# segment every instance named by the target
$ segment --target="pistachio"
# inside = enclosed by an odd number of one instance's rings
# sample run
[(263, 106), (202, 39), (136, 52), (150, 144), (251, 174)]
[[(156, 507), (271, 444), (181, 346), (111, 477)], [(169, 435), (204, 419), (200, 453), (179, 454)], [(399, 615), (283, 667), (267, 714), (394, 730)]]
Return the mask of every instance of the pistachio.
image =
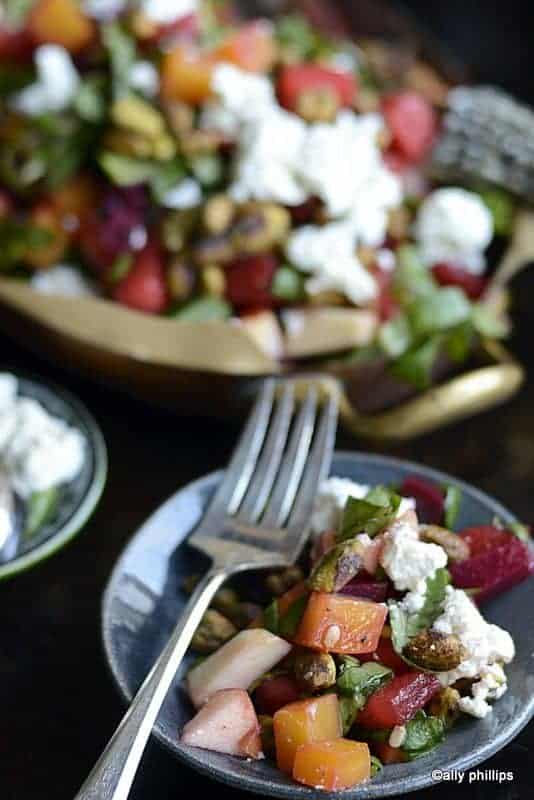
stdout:
[(237, 628), (224, 616), (214, 609), (208, 609), (205, 613), (191, 641), (191, 647), (197, 652), (203, 654), (209, 654), (214, 652), (223, 644), (231, 638), (237, 633)]
[(194, 129), (192, 130), (184, 131), (178, 135), (178, 139), (181, 152), (186, 156), (191, 157), (215, 152), (220, 146), (222, 142), (221, 134), (215, 131), (209, 130)]
[(275, 755), (275, 741), (274, 736), (273, 717), (266, 715), (259, 715), (258, 720), (260, 727), (260, 733), (263, 753), (267, 756), (274, 757)]
[(303, 119), (308, 122), (332, 122), (336, 116), (340, 106), (338, 94), (331, 88), (325, 86), (301, 91), (297, 97), (296, 110), (297, 114)]
[(131, 131), (116, 128), (110, 130), (105, 134), (103, 142), (106, 148), (121, 154), (131, 156), (143, 158), (150, 157), (153, 151), (153, 144), (151, 140), (144, 135)]
[(390, 237), (398, 241), (402, 241), (408, 237), (411, 221), (411, 216), (409, 210), (402, 206), (401, 207), (390, 210), (388, 218), (388, 226), (387, 231)]
[(194, 272), (188, 264), (181, 258), (174, 258), (169, 264), (167, 272), (167, 283), (171, 299), (178, 302), (184, 302), (190, 297), (193, 291), (195, 282), (195, 276)]
[(112, 104), (111, 111), (111, 117), (115, 124), (122, 128), (142, 134), (150, 138), (155, 138), (165, 133), (165, 120), (162, 114), (149, 103), (141, 98), (130, 95), (117, 100)]
[(202, 286), (206, 294), (215, 297), (223, 297), (226, 289), (226, 277), (224, 271), (217, 264), (211, 264), (201, 268), (201, 280)]
[(287, 236), (291, 223), (289, 212), (284, 208), (275, 204), (266, 203), (248, 207), (232, 228), (232, 242), (237, 252), (256, 253), (267, 251), (282, 243)]
[(362, 564), (361, 555), (361, 545), (355, 540), (349, 540), (333, 547), (325, 553), (315, 566), (309, 578), (309, 585), (314, 591), (337, 592), (356, 575)]
[(469, 545), (457, 534), (439, 526), (435, 525), (421, 525), (419, 529), (421, 540), (427, 542), (434, 543), (442, 547), (446, 552), (451, 562), (457, 562), (465, 560), (469, 558), (470, 552)]
[(309, 304), (316, 307), (337, 306), (346, 305), (345, 297), (341, 294), (333, 290), (325, 290), (309, 295)]
[(174, 139), (169, 134), (165, 133), (156, 137), (153, 142), (152, 152), (155, 159), (162, 161), (167, 161), (174, 157), (176, 153), (176, 145)]
[(216, 235), (224, 233), (230, 226), (234, 217), (235, 211), (235, 204), (231, 198), (226, 194), (220, 193), (212, 196), (206, 203), (203, 210), (203, 224), (207, 232), (210, 234)]
[(404, 656), (412, 662), (424, 669), (435, 671), (448, 671), (457, 668), (465, 656), (465, 651), (458, 637), (453, 634), (447, 635), (429, 629), (422, 631), (409, 641), (403, 652)]
[(360, 87), (355, 99), (354, 106), (357, 111), (362, 114), (371, 113), (379, 111), (381, 102), (379, 92), (373, 89), (365, 87)]
[(192, 130), (194, 122), (194, 111), (192, 107), (185, 103), (180, 101), (175, 101), (165, 105), (164, 110), (170, 129), (175, 135), (179, 137)]
[(459, 715), (459, 707), (460, 693), (455, 689), (451, 687), (444, 687), (431, 699), (429, 706), (429, 713), (433, 716), (441, 718), (447, 727), (451, 726)]
[(305, 691), (319, 691), (327, 689), (335, 684), (336, 680), (336, 667), (334, 659), (330, 654), (326, 653), (302, 652), (295, 656), (293, 667), (295, 677), (300, 687)]
[(192, 253), (195, 262), (202, 266), (217, 263), (227, 263), (234, 257), (235, 251), (230, 237), (225, 235), (212, 235), (199, 240), (195, 243)]
[(273, 573), (267, 576), (265, 583), (266, 587), (270, 594), (277, 597), (282, 595), (298, 583), (302, 581), (304, 576), (302, 570), (297, 566), (293, 566), (284, 570), (283, 572)]
[(198, 220), (198, 213), (197, 209), (178, 209), (168, 213), (163, 220), (161, 232), (164, 244), (167, 250), (173, 253), (177, 253), (183, 250), (195, 228)]

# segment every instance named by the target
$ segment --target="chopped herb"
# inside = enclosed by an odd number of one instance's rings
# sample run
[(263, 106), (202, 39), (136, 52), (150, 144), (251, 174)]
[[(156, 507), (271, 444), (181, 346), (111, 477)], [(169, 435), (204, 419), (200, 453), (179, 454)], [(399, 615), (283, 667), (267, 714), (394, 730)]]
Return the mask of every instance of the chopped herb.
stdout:
[(340, 696), (338, 699), (340, 714), (342, 723), (343, 735), (345, 736), (349, 733), (355, 722), (359, 711), (361, 710), (361, 705), (358, 698), (357, 699), (352, 696)]
[(375, 777), (383, 768), (382, 762), (376, 756), (372, 755), (371, 758), (371, 778)]
[(522, 541), (527, 543), (531, 541), (531, 531), (530, 527), (522, 523), (516, 522), (518, 523), (512, 523), (507, 526), (508, 530), (515, 536)]
[(221, 182), (224, 173), (223, 162), (221, 158), (217, 153), (196, 156), (189, 161), (189, 166), (193, 175), (203, 187), (212, 188)]
[(446, 528), (452, 530), (456, 522), (460, 509), (462, 497), (462, 492), (458, 487), (450, 485), (445, 488), (444, 511), (444, 524)]
[(0, 241), (3, 245), (0, 249), (0, 269), (9, 268), (22, 262), (27, 254), (32, 251), (48, 245), (53, 241), (54, 236), (50, 231), (26, 222), (19, 222), (15, 220), (5, 218), (0, 220)]
[(471, 320), (462, 323), (454, 328), (446, 334), (443, 344), (443, 348), (451, 360), (457, 363), (461, 363), (465, 361), (471, 353), (475, 336), (473, 325)]
[(404, 245), (397, 251), (397, 268), (394, 273), (393, 286), (395, 292), (401, 300), (406, 300), (413, 296), (424, 295), (428, 294), (436, 290), (437, 286), (430, 272), (421, 259), (418, 249), (415, 245)]
[(283, 638), (290, 638), (294, 636), (297, 630), (306, 608), (308, 601), (308, 595), (306, 594), (297, 599), (280, 618), (279, 633)]
[(274, 599), (264, 611), (263, 614), (263, 626), (272, 633), (278, 635), (279, 631), (279, 625), (280, 621), (279, 616), (279, 608), (277, 599)]
[(443, 345), (443, 340), (441, 336), (437, 336), (429, 339), (422, 344), (416, 346), (410, 349), (390, 366), (390, 371), (393, 376), (401, 380), (411, 384), (419, 390), (423, 390), (427, 388), (431, 385), (433, 368)]
[(125, 96), (130, 93), (129, 77), (131, 73), (131, 69), (136, 58), (136, 47), (135, 40), (117, 23), (110, 23), (101, 26), (101, 35), (104, 46), (108, 53), (111, 68), (112, 80), (112, 93), (115, 100)]
[(440, 568), (435, 571), (434, 575), (426, 579), (425, 601), (422, 607), (418, 612), (409, 614), (396, 602), (389, 602), (389, 616), (391, 628), (391, 639), (396, 652), (401, 655), (409, 641), (421, 631), (431, 627), (440, 614), (445, 599), (446, 589), (450, 582), (449, 572), (444, 568)]
[(352, 697), (361, 700), (361, 708), (369, 696), (393, 676), (392, 670), (384, 665), (371, 661), (360, 665), (358, 659), (347, 656), (340, 658), (340, 663), (337, 681), (338, 690), (342, 695)]
[(111, 267), (109, 274), (110, 283), (118, 283), (127, 275), (130, 270), (133, 263), (133, 257), (132, 253), (122, 253), (116, 258)]
[(277, 21), (275, 33), (276, 39), (282, 51), (292, 56), (299, 61), (313, 60), (332, 52), (332, 44), (314, 28), (305, 17), (299, 14), (289, 14), (280, 17)]
[(471, 304), (462, 290), (456, 287), (445, 287), (433, 291), (415, 299), (409, 304), (408, 312), (411, 328), (415, 337), (424, 337), (450, 329), (469, 319), (471, 312)]
[(504, 190), (496, 187), (475, 190), (491, 212), (495, 234), (502, 236), (507, 236), (511, 235), (513, 231), (516, 208), (516, 202), (511, 194)]
[(401, 498), (391, 491), (388, 498), (371, 493), (371, 498), (360, 499), (349, 497), (346, 503), (337, 537), (337, 542), (352, 538), (360, 533), (366, 533), (370, 536), (376, 535), (394, 519), (401, 502)]
[(380, 345), (385, 354), (391, 358), (396, 358), (403, 354), (411, 345), (413, 341), (413, 337), (410, 325), (406, 316), (401, 313), (388, 322), (384, 323), (379, 330), (378, 339)]
[(417, 712), (414, 718), (406, 723), (406, 736), (401, 749), (409, 760), (414, 760), (428, 753), (441, 743), (445, 734), (445, 726), (444, 722), (441, 718), (432, 716), (427, 716), (423, 710)]
[(106, 87), (106, 82), (104, 77), (100, 75), (92, 75), (86, 77), (82, 82), (74, 99), (73, 105), (76, 112), (82, 119), (90, 123), (99, 123), (103, 122), (106, 116), (107, 102), (105, 91)]

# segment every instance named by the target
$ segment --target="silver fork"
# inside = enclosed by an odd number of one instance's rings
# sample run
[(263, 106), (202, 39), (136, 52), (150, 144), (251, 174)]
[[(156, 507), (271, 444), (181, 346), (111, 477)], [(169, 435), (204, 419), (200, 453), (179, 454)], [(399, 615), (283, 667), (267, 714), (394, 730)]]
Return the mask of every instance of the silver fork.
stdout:
[(326, 397), (321, 410), (316, 387), (309, 386), (300, 400), (296, 400), (294, 383), (279, 384), (269, 379), (264, 385), (222, 480), (199, 524), (187, 541), (212, 559), (212, 565), (191, 596), (167, 644), (138, 691), (115, 733), (74, 800), (126, 800), (147, 742), (166, 695), (197, 627), (217, 590), (230, 576), (246, 570), (290, 566), (297, 559), (306, 540), (313, 503), (320, 482), (327, 476), (334, 447), (337, 418), (337, 403), (333, 397)]

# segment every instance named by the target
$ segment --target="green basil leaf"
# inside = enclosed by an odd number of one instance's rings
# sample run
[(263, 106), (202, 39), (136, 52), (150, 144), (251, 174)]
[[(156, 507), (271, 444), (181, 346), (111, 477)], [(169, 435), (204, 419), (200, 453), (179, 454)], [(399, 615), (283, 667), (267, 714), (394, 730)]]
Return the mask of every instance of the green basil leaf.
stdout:
[(393, 279), (393, 289), (395, 293), (401, 300), (407, 302), (411, 297), (424, 296), (435, 291), (437, 287), (431, 273), (422, 260), (416, 245), (404, 245), (397, 250), (397, 266)]
[(431, 386), (432, 376), (432, 371), (443, 344), (442, 337), (436, 336), (429, 339), (422, 344), (415, 347), (409, 350), (390, 366), (390, 371), (393, 376), (401, 380), (411, 384), (421, 391)]
[(441, 613), (446, 594), (446, 589), (450, 582), (449, 572), (444, 568), (438, 568), (433, 576), (426, 579), (425, 601), (422, 607), (418, 612), (409, 614), (398, 603), (391, 601), (389, 605), (389, 616), (391, 628), (391, 637), (393, 646), (396, 652), (401, 655), (409, 640), (423, 630), (430, 628)]
[(152, 193), (156, 202), (161, 203), (167, 192), (175, 186), (186, 176), (186, 172), (183, 160), (179, 156), (169, 161), (162, 163), (154, 164), (153, 170), (149, 180)]
[(370, 661), (360, 665), (357, 659), (349, 657), (344, 657), (340, 659), (340, 664), (337, 682), (337, 687), (340, 693), (345, 696), (359, 697), (364, 700), (392, 677), (393, 673), (391, 669), (379, 663)]
[(409, 760), (413, 760), (427, 754), (441, 743), (445, 734), (445, 724), (441, 718), (426, 715), (424, 711), (419, 711), (412, 720), (406, 723), (406, 736), (401, 748)]
[(340, 714), (342, 723), (343, 735), (345, 736), (349, 733), (355, 722), (358, 714), (362, 707), (360, 699), (352, 696), (340, 696), (338, 699)]
[(0, 269), (10, 268), (24, 261), (25, 256), (30, 252), (49, 245), (53, 241), (54, 237), (50, 231), (32, 224), (16, 221), (4, 217), (0, 222)]
[(507, 529), (515, 536), (522, 541), (527, 543), (531, 541), (531, 531), (530, 527), (522, 523), (517, 522), (507, 525)]
[(411, 302), (408, 308), (408, 316), (413, 333), (417, 337), (426, 337), (452, 328), (468, 320), (471, 314), (471, 304), (462, 290), (456, 287), (441, 288), (417, 298)]
[(33, 493), (30, 497), (27, 503), (23, 537), (26, 541), (32, 538), (52, 516), (57, 507), (59, 496), (59, 490), (56, 486), (49, 489)]
[(111, 283), (116, 284), (126, 277), (132, 266), (134, 258), (133, 253), (123, 253), (116, 258), (111, 267), (109, 274), (109, 279)]
[(317, 31), (304, 16), (297, 13), (280, 16), (276, 23), (275, 35), (280, 48), (293, 56), (299, 61), (314, 60), (320, 55), (324, 56), (332, 51), (332, 46), (328, 39)]
[(446, 334), (443, 345), (444, 349), (451, 360), (457, 363), (461, 363), (465, 361), (472, 351), (475, 336), (472, 321), (469, 320), (456, 327)]
[(213, 188), (220, 184), (224, 176), (224, 164), (218, 153), (200, 155), (190, 159), (188, 165), (193, 175), (203, 187), (209, 188)]
[(139, 159), (108, 151), (102, 151), (97, 159), (100, 166), (112, 183), (122, 187), (126, 187), (149, 182), (153, 177), (155, 170), (155, 162), (145, 159)]
[(362, 499), (351, 497), (347, 499), (340, 526), (336, 538), (339, 543), (360, 533), (366, 533), (370, 536), (376, 535), (394, 519), (402, 499), (392, 492), (387, 504), (380, 502), (373, 501), (373, 497)]
[(106, 89), (106, 81), (103, 75), (92, 75), (85, 78), (82, 82), (74, 99), (73, 104), (74, 109), (78, 115), (85, 121), (92, 123), (100, 123), (104, 121), (106, 117), (107, 106)]
[(379, 758), (373, 755), (371, 757), (371, 773), (370, 777), (373, 778), (383, 769), (383, 765)]
[(184, 321), (199, 322), (214, 321), (227, 319), (232, 315), (232, 310), (229, 304), (222, 298), (207, 296), (205, 297), (200, 297), (179, 308), (170, 314), (177, 320)]
[(100, 31), (103, 44), (108, 53), (111, 68), (112, 82), (112, 93), (115, 100), (130, 94), (130, 87), (129, 78), (133, 64), (136, 58), (136, 42), (118, 23), (101, 24)]
[(279, 608), (277, 599), (274, 599), (264, 611), (263, 614), (263, 626), (273, 634), (278, 635), (279, 631)]
[(295, 635), (305, 611), (308, 601), (308, 595), (306, 594), (297, 599), (280, 618), (279, 633), (283, 638), (291, 638)]
[(391, 358), (396, 358), (402, 355), (412, 345), (413, 339), (411, 328), (407, 317), (403, 314), (399, 314), (381, 326), (378, 333), (378, 342), (385, 354)]
[(496, 235), (505, 236), (510, 236), (513, 231), (514, 221), (516, 209), (516, 202), (512, 195), (503, 189), (495, 187), (488, 188), (476, 189), (481, 198), (490, 211), (493, 219), (494, 231)]
[(509, 327), (505, 320), (500, 317), (487, 305), (483, 303), (475, 303), (472, 308), (472, 322), (475, 329), (480, 335), (491, 338), (504, 338), (509, 332)]
[(451, 530), (453, 529), (461, 507), (462, 493), (458, 487), (450, 485), (445, 488), (444, 511), (444, 526)]

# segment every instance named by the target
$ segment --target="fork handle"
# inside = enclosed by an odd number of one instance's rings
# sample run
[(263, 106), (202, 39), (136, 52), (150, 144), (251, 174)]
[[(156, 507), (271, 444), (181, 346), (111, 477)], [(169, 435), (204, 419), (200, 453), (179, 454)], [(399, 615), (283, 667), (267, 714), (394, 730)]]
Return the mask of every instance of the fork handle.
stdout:
[(146, 745), (162, 705), (196, 629), (217, 590), (229, 575), (227, 570), (212, 568), (203, 578), (195, 589), (165, 647), (132, 701), (129, 708), (101, 756), (76, 796), (74, 800), (125, 800), (128, 796)]

